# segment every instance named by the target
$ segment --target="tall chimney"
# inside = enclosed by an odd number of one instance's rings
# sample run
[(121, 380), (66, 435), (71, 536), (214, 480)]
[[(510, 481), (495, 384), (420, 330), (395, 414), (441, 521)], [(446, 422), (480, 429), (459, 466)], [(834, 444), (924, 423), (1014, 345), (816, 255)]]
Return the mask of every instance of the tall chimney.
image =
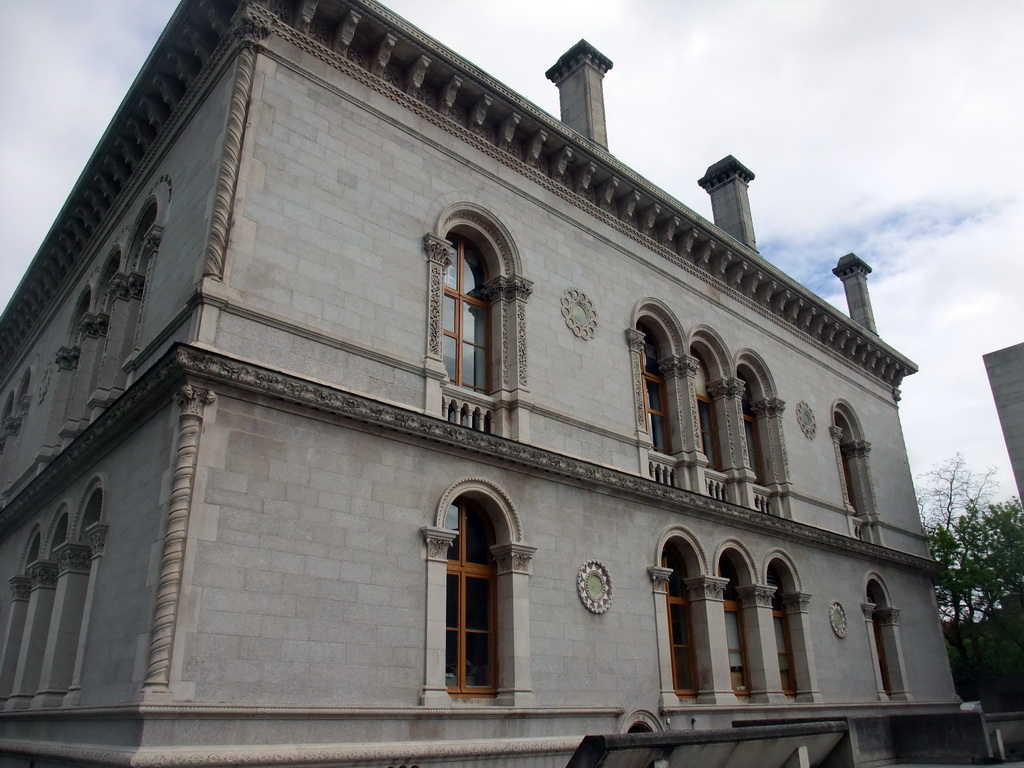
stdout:
[(756, 250), (756, 244), (748, 196), (748, 182), (755, 178), (754, 174), (734, 157), (729, 155), (708, 168), (705, 174), (697, 183), (711, 196), (714, 224), (741, 242)]
[(568, 50), (545, 74), (559, 89), (561, 117), (562, 122), (607, 150), (608, 145), (603, 96), (602, 78), (612, 67), (614, 63), (582, 38), (578, 43)]
[(860, 324), (868, 330), (877, 334), (867, 283), (867, 275), (872, 271), (871, 267), (852, 252), (840, 258), (836, 267), (832, 271), (843, 283), (851, 319)]

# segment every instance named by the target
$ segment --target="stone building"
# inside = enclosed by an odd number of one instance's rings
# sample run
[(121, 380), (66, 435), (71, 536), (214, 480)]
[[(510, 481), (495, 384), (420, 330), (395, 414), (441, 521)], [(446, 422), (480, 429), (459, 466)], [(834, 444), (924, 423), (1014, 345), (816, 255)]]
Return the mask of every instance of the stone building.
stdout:
[(992, 392), (1017, 488), (1018, 497), (1024, 499), (1024, 342), (983, 355)]
[(840, 313), (758, 255), (746, 190), (754, 175), (732, 156), (712, 165), (699, 184), (712, 196), (714, 224), (697, 215), (608, 153), (601, 85), (613, 62), (581, 40), (547, 72), (561, 93), (562, 120), (554, 119), (372, 0), (184, 0), (119, 109), (0, 321), (0, 632), (0, 751), (6, 764), (422, 764), (564, 765), (583, 734), (722, 727), (734, 721), (956, 710), (898, 414), (899, 382), (916, 367), (877, 336), (867, 294), (867, 265), (851, 254), (838, 261), (853, 317)]

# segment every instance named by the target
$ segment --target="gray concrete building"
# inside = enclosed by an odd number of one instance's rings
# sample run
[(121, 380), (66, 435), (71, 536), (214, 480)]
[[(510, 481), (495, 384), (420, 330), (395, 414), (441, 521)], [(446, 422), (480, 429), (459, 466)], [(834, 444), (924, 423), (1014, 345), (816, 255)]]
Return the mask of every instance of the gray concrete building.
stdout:
[(838, 262), (853, 318), (836, 310), (758, 254), (747, 190), (755, 175), (732, 156), (710, 164), (700, 184), (712, 197), (715, 222), (707, 221), (615, 159), (600, 90), (613, 62), (582, 40), (547, 72), (562, 94), (563, 120), (553, 118), (372, 0), (183, 0), (115, 116), (0, 320), (0, 764), (141, 765), (564, 765), (585, 734), (724, 728), (737, 721), (956, 711), (898, 411), (899, 384), (916, 366), (877, 335), (867, 293), (868, 266), (851, 254)]
[(1016, 484), (1018, 497), (1024, 500), (1024, 343), (992, 352), (983, 356), (995, 404)]

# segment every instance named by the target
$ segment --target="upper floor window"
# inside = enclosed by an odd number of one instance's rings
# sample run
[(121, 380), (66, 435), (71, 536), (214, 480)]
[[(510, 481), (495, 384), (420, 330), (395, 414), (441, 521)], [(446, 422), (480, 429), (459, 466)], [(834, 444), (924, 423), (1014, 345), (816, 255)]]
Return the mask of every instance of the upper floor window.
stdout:
[(642, 372), (645, 390), (644, 399), (648, 430), (654, 448), (663, 453), (669, 453), (671, 449), (668, 432), (667, 402), (665, 392), (665, 380), (659, 364), (659, 350), (651, 332), (641, 324), (637, 326), (637, 330), (644, 334), (644, 340), (642, 354)]
[(705, 363), (695, 351), (691, 349), (691, 354), (698, 359), (699, 365), (694, 382), (695, 386), (698, 423), (701, 440), (701, 449), (708, 461), (708, 466), (713, 469), (722, 470), (722, 464), (716, 416), (714, 405), (708, 393), (708, 372)]
[(449, 507), (444, 527), (459, 532), (449, 550), (446, 593), (446, 652), (445, 681), (449, 693), (464, 696), (493, 696), (497, 693), (496, 648), (496, 569), (490, 549), (495, 539), (486, 515), (467, 499), (460, 498)]
[(457, 385), (480, 391), (488, 391), (488, 350), (487, 305), (483, 297), (483, 288), (487, 278), (483, 258), (477, 246), (463, 235), (452, 235), (449, 239), (455, 247), (456, 255), (444, 272), (442, 357), (449, 379)]
[(743, 425), (747, 450), (747, 458), (749, 466), (755, 473), (755, 480), (757, 484), (764, 485), (765, 481), (764, 463), (762, 454), (758, 421), (752, 409), (750, 397), (751, 390), (750, 383), (742, 376), (738, 377), (744, 382), (744, 393), (742, 397), (742, 411)]
[(890, 673), (889, 664), (886, 653), (886, 646), (883, 636), (881, 622), (879, 616), (878, 609), (885, 607), (887, 603), (885, 596), (880, 586), (873, 580), (868, 583), (866, 590), (866, 598), (867, 602), (876, 606), (876, 610), (872, 613), (871, 629), (874, 637), (876, 652), (876, 658), (882, 685), (882, 689), (885, 694), (891, 694), (893, 690)]

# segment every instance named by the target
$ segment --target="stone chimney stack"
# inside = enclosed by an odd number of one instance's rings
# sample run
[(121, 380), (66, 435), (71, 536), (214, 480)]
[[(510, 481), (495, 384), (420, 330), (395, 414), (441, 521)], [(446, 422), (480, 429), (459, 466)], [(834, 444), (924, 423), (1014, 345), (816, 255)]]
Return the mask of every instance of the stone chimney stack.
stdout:
[(585, 40), (581, 40), (561, 56), (545, 74), (559, 88), (561, 121), (595, 143), (606, 149), (608, 145), (603, 96), (603, 77), (614, 64)]
[(867, 285), (867, 275), (872, 271), (871, 267), (853, 253), (849, 253), (841, 258), (833, 272), (843, 283), (846, 295), (850, 318), (873, 333), (877, 333)]
[(711, 196), (714, 224), (741, 242), (756, 250), (756, 244), (748, 196), (748, 183), (755, 178), (754, 174), (734, 157), (729, 155), (708, 168), (705, 174), (697, 183)]

